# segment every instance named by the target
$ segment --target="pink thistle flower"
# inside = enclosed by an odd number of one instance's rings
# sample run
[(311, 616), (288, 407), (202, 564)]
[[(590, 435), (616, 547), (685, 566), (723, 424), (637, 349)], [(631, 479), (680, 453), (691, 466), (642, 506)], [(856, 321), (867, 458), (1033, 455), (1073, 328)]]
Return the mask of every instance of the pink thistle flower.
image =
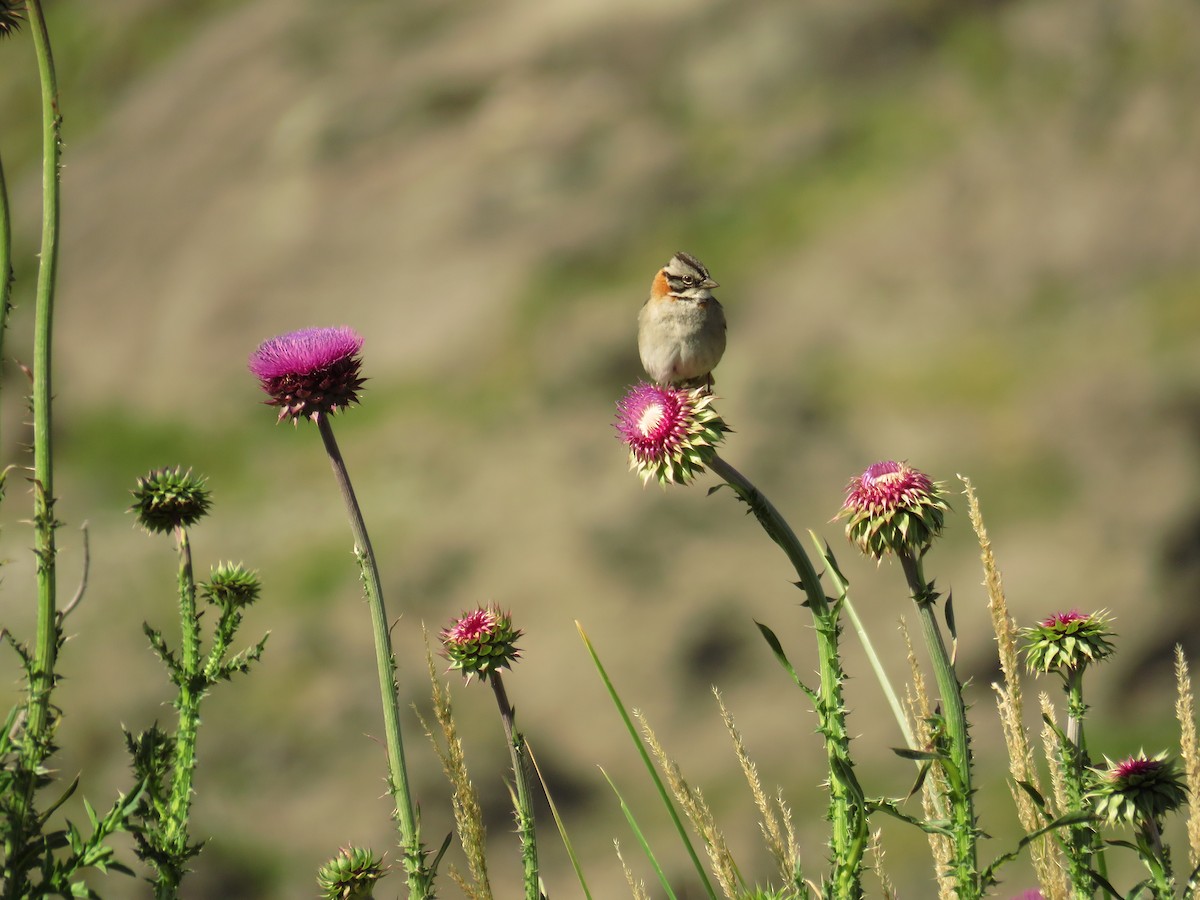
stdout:
[(295, 424), (302, 417), (313, 418), (322, 413), (331, 414), (358, 401), (358, 393), (364, 381), (359, 375), (361, 361), (358, 355), (363, 343), (363, 337), (349, 327), (302, 329), (264, 341), (249, 358), (248, 368), (258, 378), (263, 390), (272, 398), (266, 403), (280, 407), (279, 419), (291, 418)]
[(1044, 896), (1039, 889), (1031, 889), (1020, 894), (1013, 898), (1013, 900), (1044, 900)]
[(1061, 628), (1070, 626), (1073, 623), (1091, 618), (1075, 609), (1066, 612), (1061, 612), (1053, 614), (1049, 617), (1040, 623), (1043, 628)]
[(846, 535), (864, 553), (880, 561), (886, 554), (904, 552), (914, 557), (923, 554), (943, 528), (944, 512), (949, 508), (942, 496), (940, 484), (933, 482), (928, 476), (904, 462), (882, 461), (872, 465), (847, 484), (845, 505), (837, 518), (847, 518)]
[(1110, 640), (1114, 636), (1110, 619), (1103, 610), (1090, 614), (1072, 610), (1054, 614), (1034, 626), (1024, 630), (1026, 663), (1030, 672), (1058, 672), (1065, 677), (1082, 671), (1089, 663), (1104, 661), (1116, 651)]
[(494, 604), (465, 613), (440, 632), (444, 655), (450, 660), (451, 668), (461, 670), (469, 679), (477, 673), (483, 681), (498, 670), (511, 667), (511, 663), (520, 657), (520, 650), (514, 645), (524, 632), (513, 627), (510, 616)]
[(638, 472), (644, 484), (654, 477), (660, 484), (686, 484), (703, 471), (729, 429), (712, 406), (713, 396), (703, 387), (691, 389), (642, 382), (634, 386), (617, 405), (616, 430), (629, 449), (630, 469)]
[(1156, 822), (1166, 813), (1177, 809), (1187, 801), (1187, 791), (1177, 763), (1164, 752), (1148, 758), (1143, 750), (1138, 753), (1117, 763), (1106, 758), (1106, 768), (1092, 769), (1096, 779), (1095, 786), (1086, 797), (1094, 803), (1096, 815), (1110, 824), (1128, 824), (1141, 825), (1151, 821)]

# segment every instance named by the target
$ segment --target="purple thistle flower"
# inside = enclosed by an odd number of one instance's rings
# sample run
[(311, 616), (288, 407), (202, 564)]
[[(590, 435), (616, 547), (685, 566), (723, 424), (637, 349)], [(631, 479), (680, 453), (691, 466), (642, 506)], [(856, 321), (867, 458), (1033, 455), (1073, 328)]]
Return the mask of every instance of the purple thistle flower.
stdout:
[(629, 449), (630, 468), (638, 472), (644, 483), (654, 478), (663, 485), (670, 483), (685, 484), (704, 469), (715, 453), (715, 449), (729, 429), (712, 406), (712, 396), (705, 387), (690, 389), (642, 382), (634, 386), (617, 405), (616, 430)]
[(359, 375), (361, 361), (358, 355), (363, 343), (363, 337), (349, 327), (301, 329), (264, 341), (249, 358), (248, 368), (258, 378), (263, 390), (272, 398), (266, 403), (280, 407), (279, 420), (291, 417), (294, 423), (303, 417), (313, 418), (322, 413), (331, 414), (356, 402), (364, 380)]
[(904, 551), (915, 557), (925, 552), (942, 529), (944, 514), (949, 505), (942, 499), (941, 487), (925, 474), (903, 462), (889, 460), (875, 463), (849, 482), (844, 506), (837, 518), (847, 518), (846, 535), (864, 553), (880, 561), (887, 553)]

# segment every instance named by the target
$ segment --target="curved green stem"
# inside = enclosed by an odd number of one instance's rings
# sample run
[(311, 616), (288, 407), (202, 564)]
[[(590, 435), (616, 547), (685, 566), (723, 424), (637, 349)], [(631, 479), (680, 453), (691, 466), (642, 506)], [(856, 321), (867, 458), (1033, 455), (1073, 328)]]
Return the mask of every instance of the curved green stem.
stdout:
[(357, 499), (327, 415), (319, 412), (316, 421), (338, 485), (348, 512), (372, 623), (389, 763), (389, 786), (394, 798), (410, 898), (433, 898), (433, 873), (427, 869), (407, 773), (400, 723), (395, 660), (376, 560)]
[(500, 672), (494, 671), (488, 677), (496, 697), (508, 744), (513, 769), (516, 792), (516, 813), (518, 830), (522, 851), (526, 900), (537, 900), (541, 897), (532, 794), (530, 788), (529, 768), (524, 737), (515, 729), (515, 712), (507, 696)]
[(818, 649), (820, 682), (816, 704), (820, 730), (826, 743), (830, 788), (831, 852), (834, 868), (832, 880), (836, 900), (854, 900), (863, 896), (861, 869), (869, 832), (864, 797), (853, 771), (842, 686), (845, 677), (840, 665), (838, 608), (829, 604), (820, 578), (794, 532), (773, 504), (743, 475), (715, 453), (708, 465), (714, 473), (726, 481), (749, 507), (762, 527), (787, 555), (799, 578), (814, 620)]

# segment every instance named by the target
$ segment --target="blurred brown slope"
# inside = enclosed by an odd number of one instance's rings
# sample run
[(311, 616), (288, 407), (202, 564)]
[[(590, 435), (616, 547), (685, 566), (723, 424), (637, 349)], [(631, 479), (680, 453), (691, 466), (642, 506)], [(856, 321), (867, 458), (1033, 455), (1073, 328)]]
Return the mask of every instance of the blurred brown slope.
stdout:
[[(116, 721), (141, 727), (166, 696), (137, 624), (170, 619), (170, 550), (130, 530), (123, 493), (146, 466), (180, 462), (213, 473), (217, 510), (198, 547), (261, 567), (266, 587), (252, 624), (274, 630), (263, 671), (211, 700), (196, 827), (216, 838), (196, 867), (211, 896), (307, 896), (314, 867), (346, 840), (389, 846), (377, 733), (367, 638), (343, 522), (313, 434), (272, 428), (242, 361), (260, 338), (296, 327), (347, 322), (366, 333), (366, 402), (339, 426), (389, 577), (406, 691), (423, 703), (419, 620), (437, 626), (462, 607), (495, 598), (527, 628), (526, 655), (510, 686), (528, 731), (577, 797), (576, 839), (598, 853), (621, 829), (592, 772), (629, 763), (570, 624), (582, 618), (634, 703), (647, 709), (694, 779), (731, 804), (735, 847), (758, 869), (756, 842), (705, 690), (720, 682), (770, 780), (784, 782), (808, 803), (818, 780), (812, 721), (756, 643), (751, 617), (787, 633), (798, 661), (811, 651), (783, 559), (721, 495), (640, 490), (608, 428), (614, 397), (638, 375), (633, 320), (654, 269), (680, 248), (699, 255), (723, 284), (731, 346), (717, 374), (723, 412), (737, 430), (728, 452), (801, 527), (825, 528), (848, 476), (879, 457), (903, 457), (945, 479), (964, 471), (978, 484), (1016, 612), (1025, 618), (1074, 605), (1112, 608), (1131, 664), (1191, 622), (1175, 612), (1163, 548), (1184, 568), (1197, 552), (1170, 532), (1196, 514), (1200, 355), (1200, 168), (1196, 164), (1200, 22), (1195, 8), (1174, 2), (953, 4), (731, 2), (466, 4), (265, 1), (213, 5), (161, 55), (122, 71), (120, 92), (63, 95), (68, 137), (58, 340), (63, 519), (93, 522), (92, 584), (66, 655), (64, 769), (85, 768), (93, 801), (122, 780)], [(976, 715), (986, 723), (990, 645), (967, 524), (960, 517), (930, 566), (956, 593), (964, 666), (977, 673)], [(507, 839), (497, 730), (482, 696), (458, 694), (481, 783), (490, 785), (496, 840)], [(840, 556), (897, 672), (903, 657), (891, 624), (904, 608), (895, 571), (865, 571)], [(885, 759), (897, 736), (867, 715), (878, 695), (860, 673), (850, 692), (884, 791), (904, 791), (908, 773)], [(431, 841), (448, 825), (433, 756), (412, 740)], [(112, 54), (122, 53), (118, 19), (144, 49), (152, 4), (121, 3), (107, 17)], [(4, 616), (18, 604), (28, 559), (20, 526), (10, 525)], [(31, 247), (36, 180), (27, 173), (14, 199)], [(812, 865), (822, 854), (819, 809), (801, 810)], [(16, 423), (18, 381), (10, 378), (5, 421)], [(619, 877), (608, 858), (592, 865), (602, 885)], [(547, 850), (555, 884), (564, 885), (560, 854)], [(10, 460), (20, 430), (4, 432)]]

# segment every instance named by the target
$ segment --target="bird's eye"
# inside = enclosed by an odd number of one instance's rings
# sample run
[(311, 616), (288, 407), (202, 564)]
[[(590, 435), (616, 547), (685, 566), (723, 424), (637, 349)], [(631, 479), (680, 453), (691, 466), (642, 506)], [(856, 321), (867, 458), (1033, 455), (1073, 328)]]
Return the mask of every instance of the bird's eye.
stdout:
[(694, 281), (693, 275), (684, 275), (682, 280), (685, 285), (692, 285)]

